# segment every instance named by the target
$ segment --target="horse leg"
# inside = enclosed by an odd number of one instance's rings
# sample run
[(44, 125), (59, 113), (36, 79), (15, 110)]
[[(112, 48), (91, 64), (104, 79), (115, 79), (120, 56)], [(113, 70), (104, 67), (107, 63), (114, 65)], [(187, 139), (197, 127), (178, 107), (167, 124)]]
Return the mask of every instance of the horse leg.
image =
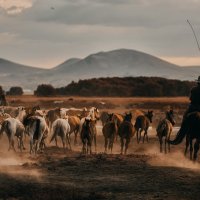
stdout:
[(96, 138), (96, 132), (94, 135), (94, 139), (95, 149), (95, 153), (97, 151)]
[(78, 131), (76, 129), (74, 132), (74, 145), (77, 145), (77, 139)]
[(66, 136), (64, 135), (61, 137), (63, 146), (64, 153), (66, 153)]
[(12, 148), (16, 153), (16, 150), (14, 146), (14, 138), (12, 138), (11, 143)]
[(162, 153), (162, 146), (163, 142), (162, 137), (159, 137), (160, 147), (160, 153)]
[(189, 146), (189, 141), (190, 143), (189, 138), (189, 136), (187, 134), (186, 139), (186, 145), (184, 155), (186, 156), (187, 155), (187, 151)]
[(136, 133), (137, 139), (137, 143), (139, 143), (139, 131), (138, 129)]
[(143, 140), (143, 144), (146, 136), (146, 131), (144, 131)]
[(106, 136), (105, 138), (105, 146), (104, 144), (105, 149), (105, 153), (107, 153), (108, 138)]
[(200, 142), (197, 138), (196, 141), (194, 145), (194, 151), (193, 160), (196, 161), (197, 157), (197, 153), (199, 149), (199, 144)]
[[(168, 134), (167, 141), (171, 140), (170, 139), (171, 133), (173, 131), (170, 131), (169, 136)], [(168, 148), (168, 152), (170, 152), (170, 146), (169, 142), (167, 142)]]
[(57, 136), (56, 134), (54, 141), (55, 139), (56, 147), (58, 147), (58, 141)]
[(165, 137), (165, 155), (167, 152), (167, 137)]
[(71, 145), (69, 135), (68, 133), (66, 137), (69, 147), (70, 151), (71, 149)]
[(124, 141), (124, 140), (121, 136), (121, 154), (123, 154)]
[(142, 132), (142, 128), (139, 132), (139, 142), (137, 143), (140, 143)]
[(32, 154), (33, 150), (33, 139), (31, 137), (30, 142), (30, 154)]
[(114, 137), (112, 137), (111, 139), (110, 137), (110, 142), (109, 147), (110, 145), (111, 155), (112, 153), (113, 145), (114, 141)]
[(130, 142), (130, 138), (128, 138), (126, 139), (125, 148), (125, 155), (126, 155), (128, 148), (128, 146)]
[(193, 142), (191, 138), (190, 139), (190, 160), (192, 160), (193, 148)]
[(146, 140), (148, 144), (149, 141), (148, 132), (146, 130)]

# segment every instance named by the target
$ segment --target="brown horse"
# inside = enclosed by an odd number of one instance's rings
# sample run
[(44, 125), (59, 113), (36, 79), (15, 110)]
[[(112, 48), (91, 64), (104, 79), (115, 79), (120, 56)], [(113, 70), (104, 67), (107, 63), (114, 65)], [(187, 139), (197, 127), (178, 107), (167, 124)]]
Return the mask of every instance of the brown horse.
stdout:
[(141, 134), (144, 130), (143, 142), (144, 144), (145, 136), (148, 143), (148, 137), (147, 132), (150, 125), (151, 122), (152, 124), (153, 112), (154, 111), (149, 111), (148, 109), (148, 112), (144, 115), (139, 115), (136, 119), (135, 125), (134, 126), (137, 133), (137, 142), (139, 143), (141, 139)]
[(70, 126), (70, 130), (69, 135), (74, 132), (75, 137), (74, 138), (74, 145), (78, 144), (77, 143), (77, 137), (79, 130), (80, 122), (80, 118), (76, 116), (70, 116), (69, 115), (68, 120)]
[[(173, 126), (175, 125), (174, 114), (173, 110), (170, 110), (165, 113), (166, 114), (166, 118), (160, 121), (156, 129), (158, 138), (160, 143), (160, 152), (162, 152), (163, 136), (165, 139), (165, 153), (167, 153), (167, 147), (166, 149), (167, 143), (167, 141), (170, 140), (170, 136), (172, 131)], [(168, 142), (168, 152), (170, 152), (170, 145)]]
[[(200, 140), (200, 112), (191, 112), (193, 113), (189, 113), (184, 119), (182, 123), (181, 127), (173, 141), (169, 140), (168, 142), (173, 145), (177, 145), (181, 143), (185, 136), (186, 136), (186, 142), (185, 155), (186, 157), (188, 147), (189, 147), (190, 144), (190, 159), (196, 161), (199, 148)], [(193, 142), (194, 138), (196, 140), (194, 146), (194, 155), (193, 152)], [(193, 153), (193, 157), (192, 155)]]
[(108, 114), (108, 118), (107, 121), (103, 127), (102, 131), (104, 136), (105, 142), (105, 152), (107, 152), (107, 148), (111, 150), (111, 154), (112, 152), (114, 140), (117, 134), (117, 129), (118, 131), (116, 123), (113, 120), (113, 112), (112, 114)]
[(108, 122), (109, 117), (109, 113), (105, 111), (103, 111), (102, 113), (101, 111), (100, 119), (102, 123), (102, 127), (103, 126)]
[(80, 134), (83, 145), (82, 149), (82, 153), (84, 154), (88, 154), (88, 153), (92, 154), (92, 149), (91, 149), (93, 136), (91, 128), (91, 124), (90, 124), (92, 120), (90, 119), (85, 118), (85, 120), (82, 126), (81, 132)]
[[(121, 145), (121, 154), (123, 154), (123, 148), (125, 149), (124, 152), (125, 155), (127, 152), (128, 146), (132, 137), (134, 136), (134, 128), (131, 122), (132, 116), (131, 112), (130, 114), (126, 114), (123, 121), (119, 127), (118, 133), (120, 137)], [(124, 140), (126, 141), (124, 144)], [(125, 148), (124, 146), (125, 144)]]

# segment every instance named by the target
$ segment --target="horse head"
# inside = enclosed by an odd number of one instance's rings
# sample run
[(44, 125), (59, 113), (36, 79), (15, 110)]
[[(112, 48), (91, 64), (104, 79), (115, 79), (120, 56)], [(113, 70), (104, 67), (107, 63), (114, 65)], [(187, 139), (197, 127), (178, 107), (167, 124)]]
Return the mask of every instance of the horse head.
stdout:
[(153, 114), (153, 110), (148, 110), (148, 112), (146, 116), (147, 116), (150, 121), (151, 124), (152, 122)]
[(172, 109), (170, 109), (170, 110), (166, 112), (166, 118), (170, 121), (173, 126), (174, 126), (176, 122), (175, 121), (174, 117), (174, 113)]
[(131, 122), (132, 117), (132, 113), (125, 113), (124, 120), (124, 121), (128, 121)]

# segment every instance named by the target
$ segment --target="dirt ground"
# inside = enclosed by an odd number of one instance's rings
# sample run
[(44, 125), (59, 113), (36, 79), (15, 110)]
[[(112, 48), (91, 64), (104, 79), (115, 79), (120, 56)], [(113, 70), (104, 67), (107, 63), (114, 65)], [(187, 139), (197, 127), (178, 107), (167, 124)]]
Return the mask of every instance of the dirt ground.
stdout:
[[(195, 164), (191, 161), (183, 156), (184, 148), (184, 142), (178, 146), (171, 146), (171, 153), (167, 154), (163, 154), (159, 153), (159, 145), (157, 140), (154, 125), (149, 131), (150, 141), (138, 144), (137, 145), (135, 135), (130, 144), (127, 155), (120, 155), (120, 146), (119, 141), (115, 142), (113, 154), (104, 154), (104, 139), (101, 132), (101, 125), (99, 121), (98, 128), (97, 151), (95, 152), (93, 147), (93, 154), (86, 156), (81, 154), (81, 145), (80, 140), (77, 146), (72, 145), (72, 151), (64, 152), (59, 142), (59, 148), (50, 143), (45, 151), (35, 156), (29, 154), (29, 137), (26, 138), (26, 149), (23, 153), (17, 152), (7, 152), (8, 142), (5, 134), (0, 141), (0, 199), (82, 199), (152, 199), (159, 200), (163, 199), (170, 200), (194, 200), (200, 200), (200, 158)], [(121, 99), (117, 101), (110, 100), (115, 106), (111, 111), (123, 111), (127, 110), (131, 103), (139, 105), (140, 99), (134, 101)], [(161, 111), (166, 104), (162, 102), (168, 102), (171, 106), (174, 102), (181, 107), (176, 107), (176, 112), (180, 114), (180, 109), (186, 107), (187, 99), (165, 99), (159, 101)], [(159, 109), (157, 99), (149, 100), (152, 109), (153, 102), (156, 106), (157, 114)], [(148, 100), (143, 100), (146, 109), (148, 109)], [(177, 130), (177, 126), (174, 130), (172, 137), (174, 137)], [(98, 100), (90, 99), (92, 103)], [(106, 98), (97, 101), (107, 101)], [(22, 103), (22, 98), (19, 102)], [(120, 105), (119, 101), (123, 102)]]

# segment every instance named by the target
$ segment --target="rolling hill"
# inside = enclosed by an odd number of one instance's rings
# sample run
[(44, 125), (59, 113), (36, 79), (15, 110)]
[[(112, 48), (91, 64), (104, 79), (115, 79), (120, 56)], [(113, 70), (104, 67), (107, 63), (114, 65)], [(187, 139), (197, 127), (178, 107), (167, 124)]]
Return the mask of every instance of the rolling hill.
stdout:
[(154, 76), (168, 78), (172, 79), (187, 80), (193, 80), (197, 78), (198, 74), (200, 74), (200, 67), (190, 66), (192, 67), (183, 67), (170, 63), (151, 55), (141, 52), (133, 50), (125, 49), (119, 49), (111, 51), (105, 52), (101, 52), (94, 54), (92, 54), (82, 59), (76, 58), (72, 58), (53, 68), (49, 69), (43, 69), (32, 67), (22, 65), (15, 63), (2, 59), (0, 59), (0, 84), (6, 89), (10, 88), (9, 87), (18, 85), (23, 87), (25, 89), (29, 89), (34, 90), (38, 84), (45, 83), (49, 83), (56, 87), (64, 86), (73, 81), (78, 81), (79, 79), (83, 79), (97, 77), (117, 77), (134, 76), (132, 77), (141, 76)]

